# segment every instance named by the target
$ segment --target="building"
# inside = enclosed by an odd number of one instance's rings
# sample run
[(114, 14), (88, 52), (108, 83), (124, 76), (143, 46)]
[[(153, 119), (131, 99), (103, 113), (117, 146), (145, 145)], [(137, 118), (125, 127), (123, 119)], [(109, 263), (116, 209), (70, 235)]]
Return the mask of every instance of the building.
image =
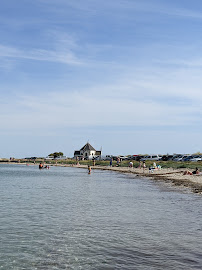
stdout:
[(81, 160), (82, 159), (89, 160), (87, 159), (92, 159), (96, 158), (97, 159), (101, 158), (101, 151), (98, 151), (93, 148), (89, 143), (87, 143), (78, 151), (79, 150), (74, 151), (74, 158), (77, 159)]

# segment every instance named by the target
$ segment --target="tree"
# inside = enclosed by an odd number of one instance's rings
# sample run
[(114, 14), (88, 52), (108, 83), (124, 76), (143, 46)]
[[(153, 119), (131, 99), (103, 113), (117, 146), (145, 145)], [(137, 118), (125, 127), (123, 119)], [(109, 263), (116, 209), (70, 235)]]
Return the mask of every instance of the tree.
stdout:
[(60, 156), (63, 156), (64, 155), (63, 152), (56, 152), (49, 154), (49, 156), (53, 156), (54, 158), (54, 159)]

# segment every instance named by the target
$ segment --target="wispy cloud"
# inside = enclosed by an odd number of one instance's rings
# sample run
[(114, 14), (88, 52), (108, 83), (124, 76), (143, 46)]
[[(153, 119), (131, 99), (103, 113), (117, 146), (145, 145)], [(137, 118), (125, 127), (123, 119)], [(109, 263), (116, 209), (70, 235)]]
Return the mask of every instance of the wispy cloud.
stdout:
[[(43, 4), (49, 4), (49, 8), (54, 7), (54, 8), (70, 7), (75, 10), (80, 11), (83, 13), (84, 11), (88, 14), (96, 14), (98, 8), (100, 12), (104, 12), (113, 16), (119, 15), (123, 16), (123, 13), (130, 11), (137, 12), (143, 13), (144, 12), (152, 14), (165, 14), (170, 16), (190, 18), (193, 19), (202, 19), (202, 11), (186, 8), (182, 5), (177, 5), (177, 3), (170, 3), (166, 1), (150, 0), (141, 0), (143, 1), (135, 0), (120, 0), (104, 2), (100, 2), (99, 0), (86, 0), (85, 2), (81, 0), (76, 1), (70, 0), (71, 1), (59, 0), (38, 0)], [(62, 13), (62, 9), (57, 9), (60, 10)]]
[(109, 127), (116, 126), (147, 126), (169, 127), (178, 126), (195, 125), (199, 124), (202, 113), (201, 103), (202, 101), (202, 94), (198, 93), (198, 88), (185, 88), (185, 84), (181, 86), (175, 79), (173, 83), (165, 85), (165, 80), (153, 78), (153, 81), (146, 82), (146, 76), (138, 81), (129, 79), (120, 81), (113, 85), (95, 85), (87, 89), (83, 88), (79, 90), (70, 92), (62, 91), (52, 91), (46, 94), (42, 93), (37, 96), (30, 94), (18, 94), (14, 100), (11, 99), (8, 104), (1, 101), (0, 112), (5, 117), (0, 117), (0, 121), (1, 127), (5, 130), (23, 130), (44, 129), (51, 130), (59, 128), (82, 127), (90, 126), (95, 128), (101, 126)]
[[(93, 131), (104, 127), (113, 142), (115, 132), (134, 140), (135, 132), (131, 135), (124, 130), (137, 130), (141, 136), (135, 137), (139, 142), (144, 134), (143, 129), (155, 130), (153, 140), (158, 132), (170, 129), (170, 135), (176, 127), (181, 132), (191, 125), (198, 131), (201, 124), (202, 109), (201, 74), (202, 61), (200, 53), (201, 42), (200, 37), (201, 4), (191, 4), (184, 0), (180, 1), (152, 0), (114, 0), (110, 1), (90, 0), (44, 0), (28, 1), (13, 4), (17, 11), (12, 14), (6, 1), (2, 4), (1, 22), (0, 67), (0, 84), (3, 94), (0, 101), (0, 120), (1, 130), (16, 134), (34, 134), (34, 132), (46, 134), (53, 130), (64, 130), (72, 136), (81, 136), (83, 129)], [(104, 137), (102, 131), (99, 138)], [(121, 138), (117, 135), (117, 142)], [(168, 135), (165, 140), (170, 140)]]
[(17, 48), (1, 45), (0, 46), (0, 57), (3, 58), (25, 59), (30, 60), (41, 61), (54, 62), (72, 65), (80, 65), (83, 63), (70, 51), (58, 51), (41, 49), (25, 50), (21, 50)]

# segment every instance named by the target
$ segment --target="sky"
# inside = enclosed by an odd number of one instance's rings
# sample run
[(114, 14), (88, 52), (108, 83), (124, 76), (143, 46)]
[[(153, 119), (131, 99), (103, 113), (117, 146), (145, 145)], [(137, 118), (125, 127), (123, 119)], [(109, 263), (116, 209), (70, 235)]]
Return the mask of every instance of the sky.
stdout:
[(69, 157), (73, 156), (74, 150), (79, 150), (87, 141), (97, 150), (102, 149), (103, 153), (116, 155), (189, 153), (202, 152), (202, 90), (202, 32), (202, 4), (201, 0), (85, 0), (9, 0), (1, 2), (0, 15), (0, 153), (0, 157), (13, 157), (20, 158), (34, 156), (44, 157), (51, 153), (60, 151)]

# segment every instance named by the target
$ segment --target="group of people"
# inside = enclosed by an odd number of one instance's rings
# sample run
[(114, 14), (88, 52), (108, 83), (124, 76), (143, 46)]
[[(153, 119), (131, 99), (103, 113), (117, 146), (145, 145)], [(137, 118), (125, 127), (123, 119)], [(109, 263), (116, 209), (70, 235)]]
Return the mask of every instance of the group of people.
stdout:
[(45, 169), (43, 168), (48, 169), (51, 167), (49, 165), (45, 165), (45, 167), (41, 162), (39, 165), (39, 169)]
[[(121, 159), (119, 157), (117, 158), (116, 167), (119, 167), (121, 162)], [(110, 164), (110, 167), (112, 167), (113, 161), (112, 157), (110, 160), (109, 166)]]
[(143, 169), (147, 167), (146, 166), (145, 161), (142, 162), (140, 159), (138, 168), (141, 169), (139, 168), (143, 167)]
[(156, 162), (154, 162), (152, 167), (151, 165), (149, 168), (149, 172), (154, 172), (154, 170), (161, 170), (161, 166), (160, 165), (156, 165)]

